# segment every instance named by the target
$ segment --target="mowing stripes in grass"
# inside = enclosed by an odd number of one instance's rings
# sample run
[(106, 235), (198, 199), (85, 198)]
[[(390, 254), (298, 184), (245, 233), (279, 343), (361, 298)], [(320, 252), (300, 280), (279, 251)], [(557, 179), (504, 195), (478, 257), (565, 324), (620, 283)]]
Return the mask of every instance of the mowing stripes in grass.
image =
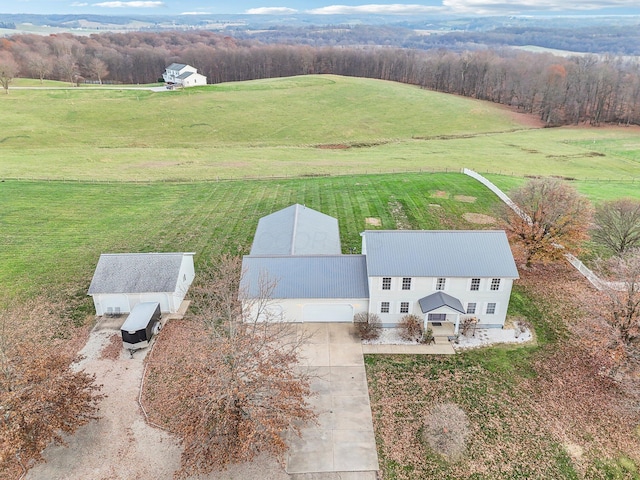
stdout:
[(70, 285), (87, 287), (99, 255), (105, 252), (196, 251), (196, 262), (218, 251), (247, 252), (259, 218), (294, 203), (303, 204), (338, 218), (344, 252), (360, 251), (360, 232), (365, 229), (365, 218), (372, 216), (382, 219), (382, 228), (395, 228), (388, 201), (393, 197), (404, 204), (407, 216), (413, 219), (413, 228), (440, 228), (439, 218), (427, 214), (430, 191), (447, 191), (450, 196), (465, 195), (478, 197), (474, 204), (459, 204), (454, 201), (442, 202), (443, 217), (453, 228), (476, 228), (461, 218), (461, 210), (489, 214), (498, 202), (497, 198), (477, 182), (461, 174), (391, 174), (344, 177), (324, 177), (289, 180), (212, 182), (185, 184), (160, 183), (146, 184), (111, 184), (51, 182), (24, 182), (8, 181), (0, 183), (1, 214), (0, 219), (0, 290), (6, 295), (25, 295)]

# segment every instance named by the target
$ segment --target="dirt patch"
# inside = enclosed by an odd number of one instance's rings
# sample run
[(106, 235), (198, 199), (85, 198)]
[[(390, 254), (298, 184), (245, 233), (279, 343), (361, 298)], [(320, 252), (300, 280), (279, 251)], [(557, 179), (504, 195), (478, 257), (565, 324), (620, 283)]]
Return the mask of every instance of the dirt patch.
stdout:
[(467, 203), (475, 203), (477, 199), (476, 197), (472, 196), (459, 195), (455, 195), (454, 198), (457, 201)]
[(411, 225), (402, 205), (398, 200), (393, 199), (388, 203), (391, 215), (396, 225), (396, 229), (400, 230), (404, 230), (411, 229)]
[(117, 333), (113, 333), (108, 339), (106, 345), (102, 348), (99, 359), (104, 360), (118, 360), (124, 351), (121, 334)]
[(344, 144), (320, 144), (322, 145), (317, 145), (316, 148), (321, 149), (347, 149), (352, 148), (348, 145)]
[(436, 192), (432, 192), (430, 196), (433, 198), (448, 198), (449, 196), (449, 194), (445, 191), (434, 191)]
[(580, 446), (576, 444), (570, 442), (566, 442), (565, 441), (564, 446), (567, 452), (571, 457), (574, 461), (578, 461), (582, 459), (584, 452), (583, 448)]
[(497, 222), (496, 218), (488, 215), (476, 213), (467, 212), (462, 215), (465, 220), (471, 223), (488, 225), (490, 224), (494, 224)]
[(443, 207), (439, 204), (428, 204), (429, 207), (434, 208), (441, 208)]
[(381, 220), (380, 218), (372, 217), (367, 217), (366, 219), (365, 217), (365, 222), (367, 225), (376, 226), (378, 227), (381, 226)]

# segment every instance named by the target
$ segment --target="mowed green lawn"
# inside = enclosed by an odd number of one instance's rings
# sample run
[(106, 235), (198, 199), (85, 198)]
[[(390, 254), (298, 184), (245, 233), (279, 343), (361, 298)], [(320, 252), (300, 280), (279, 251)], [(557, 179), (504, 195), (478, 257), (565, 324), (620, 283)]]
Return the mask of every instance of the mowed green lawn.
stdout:
[[(360, 232), (366, 228), (365, 217), (379, 218), (383, 229), (396, 229), (396, 219), (392, 216), (393, 206), (399, 204), (412, 228), (480, 228), (462, 219), (465, 212), (492, 214), (498, 199), (475, 180), (460, 174), (424, 174), (365, 175), (356, 177), (328, 177), (282, 180), (207, 182), (190, 184), (156, 183), (152, 184), (0, 181), (0, 291), (3, 297), (28, 295), (70, 287), (87, 288), (99, 255), (105, 252), (194, 251), (198, 261), (218, 251), (247, 252), (259, 218), (294, 203), (305, 204), (339, 219), (344, 253), (360, 250)], [(458, 195), (474, 198), (457, 199)]]
[(9, 95), (0, 95), (0, 105), (4, 113), (0, 139), (0, 178), (111, 180), (189, 180), (329, 174), (350, 174), (404, 171), (459, 171), (461, 167), (511, 175), (541, 174), (590, 179), (631, 179), (640, 177), (639, 128), (579, 128), (539, 129), (531, 127), (531, 119), (490, 103), (423, 90), (413, 86), (368, 79), (318, 75), (213, 85), (177, 91), (152, 92), (147, 90), (66, 88), (61, 89), (11, 90)]

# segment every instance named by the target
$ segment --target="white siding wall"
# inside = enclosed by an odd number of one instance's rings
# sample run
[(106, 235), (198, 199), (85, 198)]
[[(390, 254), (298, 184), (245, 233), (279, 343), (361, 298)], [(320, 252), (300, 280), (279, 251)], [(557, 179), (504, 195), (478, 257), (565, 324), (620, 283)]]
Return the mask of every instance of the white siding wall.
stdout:
[[(437, 278), (429, 277), (412, 277), (410, 290), (402, 290), (402, 277), (391, 277), (391, 290), (382, 290), (382, 277), (369, 277), (370, 303), (370, 312), (379, 314), (385, 326), (395, 326), (406, 313), (400, 313), (401, 302), (409, 302), (409, 313), (424, 317), (417, 300), (436, 292)], [(479, 319), (479, 325), (485, 327), (499, 327), (504, 324), (513, 281), (513, 279), (501, 278), (499, 291), (490, 290), (492, 278), (481, 278), (479, 291), (471, 291), (471, 278), (446, 278), (444, 292), (460, 300), (465, 310), (470, 302), (476, 303), (476, 312), (473, 316)], [(496, 309), (494, 314), (485, 314), (488, 303), (496, 303)], [(381, 302), (389, 302), (390, 313), (381, 313)]]
[[(353, 313), (367, 312), (369, 307), (369, 303), (368, 299), (274, 299), (269, 306), (277, 310), (282, 309), (283, 320), (290, 322), (302, 322), (303, 318), (305, 305), (311, 305), (315, 307), (322, 305), (350, 305), (353, 309)], [(250, 318), (255, 318), (257, 312), (253, 311)]]

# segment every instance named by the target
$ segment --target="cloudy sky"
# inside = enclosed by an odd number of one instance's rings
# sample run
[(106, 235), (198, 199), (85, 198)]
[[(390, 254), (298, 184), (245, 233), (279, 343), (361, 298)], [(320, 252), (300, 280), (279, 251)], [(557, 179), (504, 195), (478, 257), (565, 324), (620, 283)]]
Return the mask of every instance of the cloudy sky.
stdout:
[(1, 0), (0, 5), (0, 13), (86, 13), (115, 15), (152, 14), (167, 15), (190, 14), (233, 14), (244, 13), (267, 14), (308, 13), (321, 15), (326, 14), (380, 13), (389, 14), (472, 14), (485, 15), (550, 14), (581, 14), (598, 15), (607, 14), (640, 15), (640, 0), (421, 0), (398, 3), (369, 2), (361, 0), (237, 0), (233, 1), (193, 0), (140, 0), (136, 1), (66, 0)]

